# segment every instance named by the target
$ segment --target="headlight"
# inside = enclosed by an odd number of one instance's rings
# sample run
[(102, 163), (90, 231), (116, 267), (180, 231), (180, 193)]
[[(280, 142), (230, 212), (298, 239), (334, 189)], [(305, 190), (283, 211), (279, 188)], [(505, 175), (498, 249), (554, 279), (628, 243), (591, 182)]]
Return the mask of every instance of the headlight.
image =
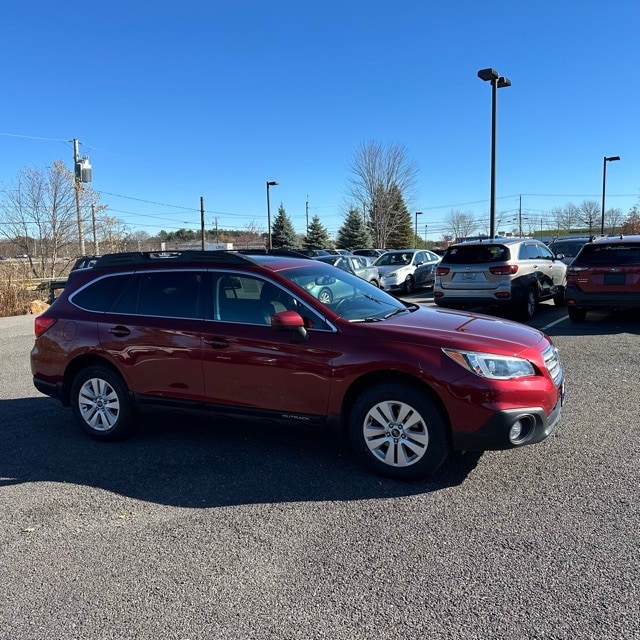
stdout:
[(448, 349), (442, 350), (453, 360), (476, 375), (490, 379), (505, 380), (509, 379), (535, 375), (535, 371), (532, 364), (528, 360), (516, 357), (500, 356), (494, 354)]
[(398, 272), (394, 271), (389, 273), (388, 273), (383, 277), (389, 278), (396, 277), (398, 274)]

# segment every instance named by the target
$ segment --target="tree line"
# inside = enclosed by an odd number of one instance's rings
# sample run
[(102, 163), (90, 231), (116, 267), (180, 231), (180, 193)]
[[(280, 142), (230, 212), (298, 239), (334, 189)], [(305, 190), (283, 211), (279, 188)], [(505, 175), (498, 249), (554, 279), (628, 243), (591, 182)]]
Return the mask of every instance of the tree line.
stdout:
[[(109, 214), (108, 207), (100, 202), (100, 195), (87, 184), (76, 185), (74, 176), (60, 159), (44, 170), (23, 168), (11, 185), (0, 187), (0, 255), (28, 255), (29, 267), (36, 277), (56, 277), (72, 259), (79, 255), (79, 232), (82, 224), (86, 232), (86, 251), (95, 253), (178, 248), (188, 245), (195, 246), (202, 241), (202, 232), (184, 228), (168, 232), (163, 230), (153, 237), (145, 231), (134, 231), (120, 219)], [(349, 166), (347, 196), (344, 207), (343, 222), (333, 240), (317, 214), (311, 219), (305, 234), (297, 234), (282, 202), (272, 223), (271, 235), (273, 248), (294, 249), (351, 248), (360, 247), (393, 248), (424, 247), (425, 243), (416, 234), (410, 208), (416, 197), (417, 168), (404, 145), (366, 140), (356, 148)], [(591, 234), (599, 232), (602, 217), (599, 203), (592, 201), (585, 201), (577, 205), (570, 203), (552, 210), (545, 218), (546, 229), (552, 229), (560, 235), (578, 230)], [(267, 247), (268, 235), (259, 223), (252, 222), (239, 230), (206, 229), (205, 236), (206, 243), (232, 243), (235, 248)], [(445, 221), (445, 240), (459, 239), (479, 233), (488, 235), (488, 215), (482, 223), (469, 212), (451, 211)], [(542, 219), (529, 214), (515, 216), (511, 214), (496, 214), (496, 231), (533, 236), (542, 226)], [(640, 213), (635, 205), (626, 216), (620, 209), (613, 208), (605, 211), (605, 233), (640, 233)]]

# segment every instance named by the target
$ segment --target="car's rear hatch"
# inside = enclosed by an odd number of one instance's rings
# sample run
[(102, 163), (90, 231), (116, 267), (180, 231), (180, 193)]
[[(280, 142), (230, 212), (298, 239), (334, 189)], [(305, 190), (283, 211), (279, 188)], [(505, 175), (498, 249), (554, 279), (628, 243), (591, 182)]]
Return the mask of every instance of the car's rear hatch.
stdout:
[(511, 258), (509, 248), (500, 244), (486, 244), (481, 244), (450, 247), (435, 271), (442, 290), (467, 290), (471, 291), (496, 289), (511, 266), (505, 263)]
[(627, 292), (640, 293), (640, 243), (617, 243), (597, 243), (585, 245), (579, 255), (569, 268), (567, 273), (569, 278), (577, 289), (586, 293), (595, 292)]

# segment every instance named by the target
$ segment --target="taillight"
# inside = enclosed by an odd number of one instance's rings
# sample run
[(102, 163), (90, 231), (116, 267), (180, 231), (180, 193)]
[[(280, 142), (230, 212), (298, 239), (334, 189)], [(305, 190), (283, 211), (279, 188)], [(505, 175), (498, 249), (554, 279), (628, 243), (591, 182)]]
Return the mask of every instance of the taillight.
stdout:
[(438, 276), (442, 276), (446, 275), (450, 272), (450, 268), (440, 266), (436, 268), (436, 275)]
[(588, 270), (588, 267), (569, 266), (567, 269), (567, 275), (575, 276), (576, 275), (581, 272)]
[(36, 338), (40, 336), (48, 330), (52, 326), (57, 322), (57, 318), (39, 316), (35, 318), (34, 325), (34, 330)]
[(513, 264), (509, 265), (495, 266), (489, 267), (489, 271), (494, 275), (511, 275), (515, 274), (518, 270), (518, 265)]

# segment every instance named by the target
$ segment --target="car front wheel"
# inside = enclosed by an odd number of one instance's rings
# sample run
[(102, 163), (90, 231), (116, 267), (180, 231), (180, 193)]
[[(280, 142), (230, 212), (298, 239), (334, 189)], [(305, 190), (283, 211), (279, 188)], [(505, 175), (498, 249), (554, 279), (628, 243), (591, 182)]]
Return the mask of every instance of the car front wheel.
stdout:
[(365, 391), (355, 402), (348, 421), (348, 433), (350, 442), (355, 454), (370, 468), (378, 474), (397, 479), (420, 479), (434, 473), (448, 456), (449, 450), (446, 424), (439, 409), (423, 390), (415, 386), (397, 383), (381, 383)]
[(132, 419), (132, 409), (126, 384), (118, 374), (108, 367), (97, 365), (82, 370), (74, 379), (71, 390), (71, 400), (72, 410), (76, 419), (83, 430), (90, 436), (98, 440), (106, 441), (116, 439), (122, 436), (130, 427)]
[(411, 294), (413, 293), (415, 289), (415, 285), (413, 277), (410, 275), (406, 277), (404, 284), (404, 290), (406, 294)]

